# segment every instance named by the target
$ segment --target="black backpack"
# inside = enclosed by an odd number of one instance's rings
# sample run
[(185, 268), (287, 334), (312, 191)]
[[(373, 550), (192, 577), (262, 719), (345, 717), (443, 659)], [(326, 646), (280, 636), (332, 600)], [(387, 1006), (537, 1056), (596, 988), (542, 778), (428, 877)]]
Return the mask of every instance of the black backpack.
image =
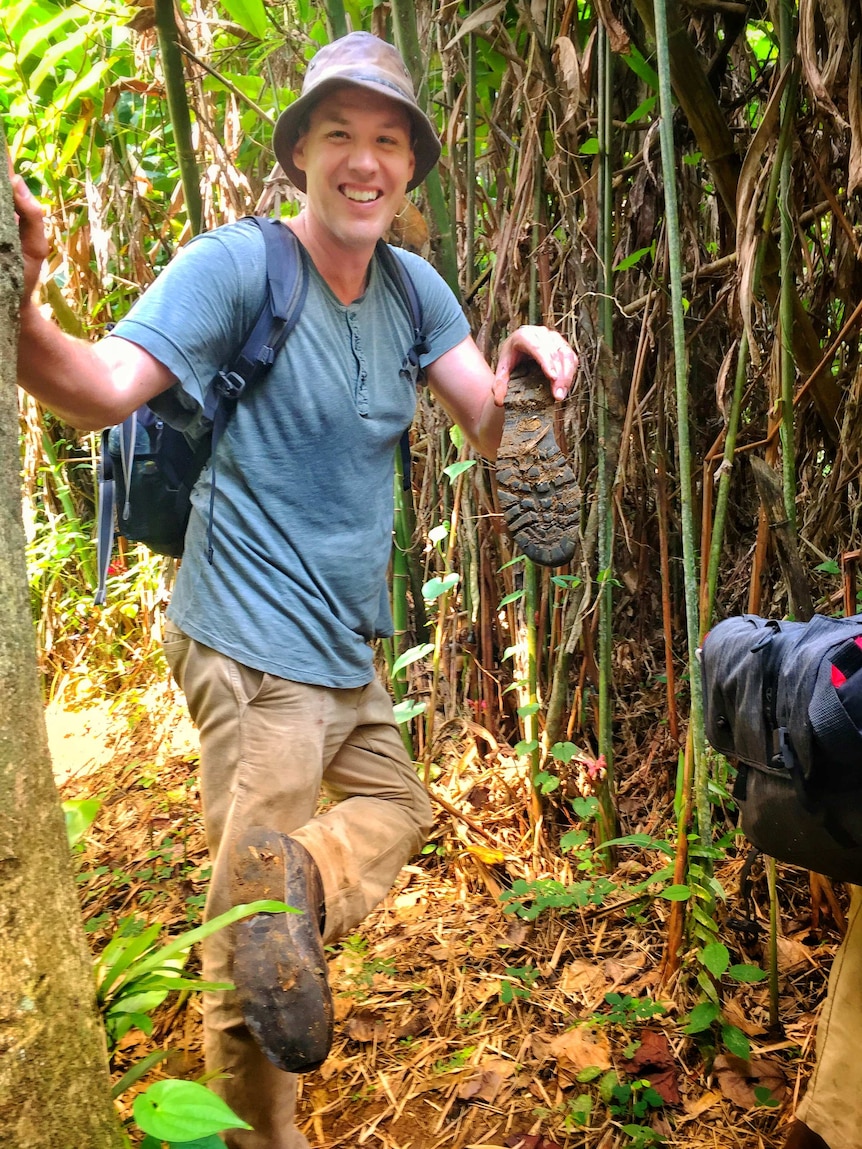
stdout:
[[(235, 359), (211, 381), (203, 413), (210, 430), (197, 441), (171, 426), (145, 404), (121, 423), (102, 432), (97, 537), (99, 581), (95, 602), (102, 605), (106, 599), (106, 581), (115, 532), (131, 541), (143, 543), (156, 553), (181, 557), (191, 508), (190, 494), (206, 462), (213, 456), (238, 399), (267, 373), (299, 318), (307, 294), (308, 271), (294, 232), (276, 220), (249, 216), (260, 229), (265, 239), (267, 282), (266, 301)], [(420, 300), (410, 275), (385, 242), (380, 239), (375, 252), (381, 268), (398, 291), (410, 315), (415, 339), (409, 356), (415, 365), (427, 347)], [(208, 562), (213, 560), (212, 531), (216, 482), (214, 466), (211, 485), (207, 553)], [(401, 441), (405, 489), (409, 485), (410, 449), (407, 430)]]
[(740, 761), (733, 795), (740, 808), (742, 830), (753, 845), (776, 859), (845, 881), (862, 884), (862, 614), (842, 619), (816, 615), (808, 622), (779, 622), (748, 615), (722, 620), (705, 636), (700, 653), (703, 687), (706, 736), (715, 750)]

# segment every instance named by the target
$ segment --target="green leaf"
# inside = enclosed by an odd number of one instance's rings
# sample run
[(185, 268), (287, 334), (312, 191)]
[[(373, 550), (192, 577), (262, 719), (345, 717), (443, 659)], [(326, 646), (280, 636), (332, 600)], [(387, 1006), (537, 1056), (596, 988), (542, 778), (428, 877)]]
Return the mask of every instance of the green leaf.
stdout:
[(720, 1008), (715, 1002), (702, 1002), (693, 1008), (688, 1018), (688, 1022), (683, 1032), (690, 1035), (699, 1033), (709, 1029), (720, 1013)]
[(265, 39), (269, 31), (269, 27), (264, 8), (263, 0), (221, 0), (225, 8), (233, 20), (252, 35), (261, 40)]
[(460, 451), (465, 443), (465, 436), (462, 428), (458, 424), (453, 424), (449, 430), (449, 436), (450, 440), (457, 450)]
[[(114, 1100), (144, 1076), (152, 1067), (169, 1056), (171, 1051), (158, 1049), (133, 1064), (111, 1088), (111, 1096)], [(144, 1149), (143, 1142), (140, 1149)]]
[(517, 712), (520, 717), (526, 717), (537, 713), (540, 709), (540, 703), (536, 702), (524, 704), (523, 706), (518, 707)]
[(97, 817), (102, 804), (99, 799), (79, 799), (62, 802), (62, 806), (65, 818), (67, 836), (70, 847), (74, 847), (82, 840), (86, 833)]
[(701, 952), (700, 958), (702, 963), (715, 978), (720, 978), (727, 970), (730, 963), (730, 956), (726, 946), (719, 942), (713, 942), (705, 947)]
[(599, 142), (597, 137), (590, 137), (582, 143), (579, 149), (579, 153), (583, 155), (597, 155), (599, 152)]
[(734, 981), (745, 983), (756, 983), (762, 981), (768, 976), (767, 971), (755, 966), (747, 964), (732, 965), (728, 970), (728, 974)]
[(652, 245), (639, 249), (623, 259), (615, 267), (614, 271), (624, 271), (638, 263), (644, 256), (651, 253), (653, 249)]
[(557, 760), (565, 764), (569, 763), (574, 756), (579, 752), (578, 748), (574, 743), (568, 742), (557, 742), (550, 749), (550, 755)]
[(406, 699), (392, 707), (396, 721), (399, 725), (407, 722), (425, 712), (427, 708), (427, 703)]
[(415, 662), (425, 657), (434, 650), (434, 643), (426, 643), (411, 648), (404, 652), (398, 657), (393, 665), (391, 673), (393, 677), (401, 670)]
[(659, 896), (671, 901), (684, 901), (689, 899), (691, 893), (690, 888), (686, 885), (680, 884), (676, 884), (668, 887), (660, 892)]
[(750, 1059), (751, 1053), (750, 1044), (747, 1037), (738, 1027), (728, 1024), (722, 1025), (722, 1040), (726, 1048), (733, 1054), (746, 1060)]
[(443, 473), (447, 475), (451, 483), (454, 483), (455, 479), (462, 473), (476, 465), (476, 460), (465, 460), (454, 463), (444, 468)]
[(457, 572), (451, 572), (443, 577), (434, 577), (423, 585), (422, 590), (423, 598), (429, 603), (441, 597), (457, 585), (460, 577)]
[(521, 589), (505, 596), (498, 605), (498, 609), (502, 608), (512, 602), (522, 599), (525, 595), (525, 590)]
[(251, 1126), (241, 1120), (220, 1097), (198, 1082), (169, 1079), (156, 1082), (136, 1098), (133, 1107), (134, 1120), (143, 1132), (165, 1141), (186, 1142), (209, 1136), (225, 1130), (237, 1128), (251, 1130)]
[(594, 1080), (603, 1073), (602, 1067), (592, 1066), (582, 1070), (577, 1074), (576, 1079), (579, 1083), (588, 1083)]
[(170, 1149), (223, 1149), (224, 1143), (221, 1138), (214, 1134), (213, 1135), (186, 1142), (170, 1142)]
[(628, 67), (654, 92), (659, 92), (659, 81), (657, 73), (645, 59), (636, 46), (632, 44), (629, 51), (621, 55)]
[(517, 743), (514, 748), (515, 753), (519, 755), (527, 755), (538, 749), (539, 744), (537, 740), (534, 739), (530, 740), (522, 740)]

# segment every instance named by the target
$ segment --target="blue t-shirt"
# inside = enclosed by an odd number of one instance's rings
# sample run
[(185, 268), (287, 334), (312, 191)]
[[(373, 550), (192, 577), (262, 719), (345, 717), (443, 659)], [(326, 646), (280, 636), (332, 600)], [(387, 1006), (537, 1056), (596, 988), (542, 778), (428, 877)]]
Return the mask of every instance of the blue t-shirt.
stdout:
[[(343, 306), (304, 253), (309, 270), (308, 294), (298, 322), (267, 376), (239, 401), (217, 450), (213, 565), (206, 558), (212, 466), (207, 465), (192, 495), (192, 513), (169, 616), (186, 634), (248, 666), (292, 680), (335, 687), (363, 686), (374, 677), (370, 639), (393, 632), (384, 579), (391, 549), (394, 451), (416, 408), (416, 369), (408, 362), (414, 334), (409, 313), (398, 292), (374, 260), (364, 296)], [(264, 241), (257, 226), (246, 220), (199, 236), (169, 265), (113, 333), (145, 348), (177, 377), (179, 383), (152, 404), (175, 425), (194, 425), (211, 379), (233, 357), (262, 306), (266, 284)], [(451, 290), (427, 262), (399, 249), (392, 249), (408, 268), (422, 303), (429, 346), (420, 363), (425, 367), (467, 337), (470, 328)]]

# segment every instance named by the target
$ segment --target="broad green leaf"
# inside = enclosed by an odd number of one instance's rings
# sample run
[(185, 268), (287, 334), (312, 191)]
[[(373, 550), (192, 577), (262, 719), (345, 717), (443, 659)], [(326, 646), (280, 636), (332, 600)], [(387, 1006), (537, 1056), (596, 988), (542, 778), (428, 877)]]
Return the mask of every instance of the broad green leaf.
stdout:
[(645, 59), (636, 46), (632, 43), (629, 52), (622, 54), (622, 58), (631, 70), (654, 92), (659, 92), (659, 81), (657, 73)]
[(78, 5), (73, 4), (57, 13), (51, 20), (43, 21), (23, 34), (18, 45), (18, 61), (24, 63), (29, 55), (37, 50), (41, 53), (45, 50), (44, 46), (51, 44), (54, 33), (68, 23), (80, 21), (82, 17), (82, 12)]
[(712, 1002), (700, 1002), (690, 1013), (684, 1032), (690, 1035), (706, 1031), (718, 1017), (720, 1013), (720, 1009), (718, 1005)]
[(458, 584), (460, 576), (457, 572), (451, 572), (443, 577), (434, 577), (423, 585), (422, 590), (423, 598), (428, 602), (432, 602), (452, 589)]
[(449, 430), (449, 439), (459, 452), (465, 443), (465, 436), (462, 428), (456, 424), (452, 424)]
[(748, 1060), (751, 1055), (751, 1050), (749, 1041), (745, 1034), (737, 1027), (733, 1025), (726, 1024), (722, 1026), (722, 1040), (725, 1046), (730, 1052), (738, 1057)]
[(599, 142), (597, 137), (590, 137), (583, 142), (579, 149), (579, 153), (583, 155), (597, 155), (599, 152)]
[(407, 699), (395, 705), (393, 709), (396, 721), (399, 725), (407, 722), (425, 712), (427, 708), (427, 703)]
[(522, 740), (517, 743), (514, 748), (515, 753), (519, 755), (526, 755), (531, 753), (537, 749), (539, 745), (538, 741), (534, 739), (532, 740)]
[(71, 848), (81, 841), (99, 813), (102, 804), (99, 799), (79, 799), (62, 802), (62, 806), (65, 818), (67, 837)]
[(425, 657), (434, 650), (434, 643), (426, 643), (411, 648), (404, 652), (398, 657), (393, 665), (391, 673), (393, 677), (401, 670), (415, 662)]
[(525, 590), (521, 589), (504, 596), (498, 605), (498, 610), (513, 602), (523, 599), (525, 595)]
[(233, 20), (252, 35), (261, 40), (265, 39), (269, 30), (269, 25), (266, 17), (263, 0), (221, 0), (225, 8)]
[(540, 705), (537, 701), (532, 703), (528, 703), (522, 706), (518, 707), (517, 712), (519, 716), (526, 717), (537, 713), (540, 709)]
[(558, 742), (551, 747), (550, 752), (552, 757), (565, 764), (570, 762), (571, 760), (579, 751), (578, 747), (574, 743), (568, 742)]
[(701, 952), (700, 958), (702, 963), (715, 978), (720, 978), (727, 970), (730, 963), (730, 956), (726, 946), (719, 942), (713, 942), (706, 946)]
[(133, 1117), (143, 1132), (159, 1139), (175, 1142), (186, 1142), (205, 1137), (230, 1129), (249, 1129), (253, 1128), (240, 1119), (221, 1098), (197, 1082), (169, 1079), (156, 1082), (136, 1098), (133, 1107)]
[(762, 981), (768, 976), (767, 971), (755, 966), (747, 964), (738, 964), (730, 967), (727, 972), (729, 977), (738, 982), (747, 983), (756, 983)]
[(659, 896), (667, 900), (674, 901), (685, 901), (690, 897), (691, 893), (689, 886), (681, 884), (676, 884), (668, 887), (660, 892)]
[(651, 253), (653, 249), (652, 245), (639, 249), (620, 261), (615, 267), (614, 271), (624, 271), (638, 263), (644, 256)]
[(445, 467), (443, 473), (447, 475), (451, 483), (454, 483), (455, 479), (462, 473), (476, 465), (476, 460), (462, 460)]

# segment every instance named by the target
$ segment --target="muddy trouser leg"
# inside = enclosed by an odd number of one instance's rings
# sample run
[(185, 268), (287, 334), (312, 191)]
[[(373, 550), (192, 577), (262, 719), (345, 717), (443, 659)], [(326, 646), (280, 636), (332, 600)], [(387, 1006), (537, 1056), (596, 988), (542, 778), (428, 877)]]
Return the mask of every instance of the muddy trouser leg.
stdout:
[[(205, 913), (208, 919), (230, 908), (230, 845), (250, 826), (265, 826), (294, 836), (310, 851), (322, 874), (325, 900), (325, 940), (329, 942), (354, 928), (387, 893), (402, 866), (425, 842), (433, 819), (427, 796), (403, 747), (386, 690), (376, 681), (363, 688), (339, 690), (291, 682), (245, 667), (183, 635), (169, 623), (164, 647), (175, 678), (184, 692), (201, 741), (201, 790), (212, 875)], [(253, 1041), (232, 992), (204, 994), (204, 1029), (208, 1071), (222, 1070), (231, 1076), (212, 1084), (237, 1114), (254, 1127), (254, 1132), (236, 1131), (225, 1136), (231, 1149), (307, 1149), (308, 1141), (294, 1126), (296, 1077), (272, 1066)], [(203, 972), (206, 980), (232, 980), (232, 930), (222, 930), (203, 944)], [(315, 817), (321, 786), (335, 802)]]
[(818, 1026), (816, 1064), (805, 1096), (795, 1115), (828, 1143), (831, 1149), (862, 1149), (862, 1063), (859, 1056), (859, 1043), (862, 1038), (862, 888), (853, 886), (851, 890), (851, 903), (846, 935), (834, 958), (827, 996)]

